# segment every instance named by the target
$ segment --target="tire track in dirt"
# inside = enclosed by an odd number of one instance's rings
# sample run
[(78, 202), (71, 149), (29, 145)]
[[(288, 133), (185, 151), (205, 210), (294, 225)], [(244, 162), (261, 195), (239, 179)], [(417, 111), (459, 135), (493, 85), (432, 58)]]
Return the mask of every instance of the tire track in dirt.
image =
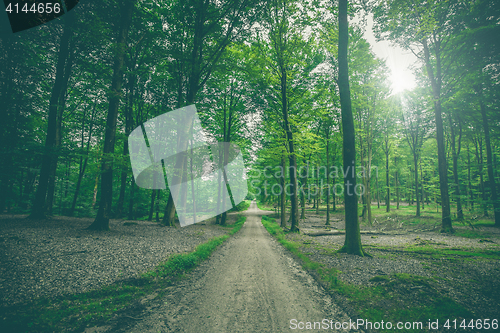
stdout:
[[(139, 322), (123, 331), (135, 333), (156, 332), (286, 332), (304, 331), (299, 329), (291, 329), (291, 320), (295, 318), (299, 322), (320, 322), (325, 319), (342, 322), (349, 322), (349, 318), (334, 304), (329, 296), (308, 273), (304, 272), (300, 266), (282, 246), (270, 236), (260, 222), (261, 217), (264, 213), (257, 208), (254, 201), (246, 213), (247, 220), (241, 230), (227, 241), (213, 255), (190, 274), (190, 278), (169, 289), (167, 295), (151, 304)], [(324, 332), (324, 329), (316, 330), (310, 329), (306, 332)]]

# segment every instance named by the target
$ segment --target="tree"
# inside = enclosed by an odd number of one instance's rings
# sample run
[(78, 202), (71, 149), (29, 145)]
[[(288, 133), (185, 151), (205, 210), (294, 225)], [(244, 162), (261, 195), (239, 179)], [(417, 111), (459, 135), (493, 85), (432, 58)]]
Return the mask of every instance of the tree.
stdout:
[(339, 68), (338, 83), (342, 116), (343, 142), (343, 159), (344, 181), (345, 219), (345, 226), (346, 232), (344, 245), (338, 252), (362, 256), (366, 255), (362, 248), (358, 218), (357, 197), (355, 192), (356, 182), (355, 163), (356, 159), (355, 134), (354, 123), (351, 106), (351, 101), (349, 85), (348, 55), (348, 42), (349, 36), (347, 15), (348, 7), (348, 0), (339, 0), (339, 31), (338, 54), (338, 62)]
[(420, 216), (420, 205), (421, 201), (418, 194), (419, 192), (418, 167), (422, 146), (428, 130), (429, 125), (424, 112), (425, 103), (423, 91), (416, 91), (407, 93), (403, 98), (403, 111), (401, 114), (401, 118), (405, 136), (413, 156), (414, 176), (416, 200), (416, 216)]
[(113, 183), (113, 156), (115, 144), (116, 130), (118, 114), (118, 110), (121, 98), (121, 87), (123, 79), (123, 74), (124, 62), (127, 45), (128, 32), (132, 19), (133, 12), (135, 4), (135, 0), (126, 0), (120, 4), (120, 15), (121, 19), (117, 34), (117, 44), (114, 61), (112, 82), (110, 88), (109, 105), (106, 124), (101, 171), (101, 186), (100, 190), (101, 194), (99, 208), (95, 221), (87, 228), (91, 230), (109, 230), (109, 221), (111, 214)]
[[(445, 53), (444, 49), (451, 46), (451, 41), (455, 29), (450, 22), (458, 6), (456, 1), (438, 0), (434, 1), (384, 0), (376, 7), (374, 16), (376, 23), (374, 28), (377, 37), (391, 40), (415, 53), (424, 64), (427, 76), (431, 86), (434, 109), (438, 155), (438, 165), (442, 212), (441, 232), (453, 232), (451, 219), (448, 187), (446, 154), (444, 140), (444, 132), (441, 106), (443, 97), (443, 75), (450, 74), (445, 71), (456, 58), (450, 53)], [(421, 51), (417, 54), (412, 47), (420, 47)]]
[[(176, 79), (177, 103), (177, 108), (193, 104), (199, 91), (210, 77), (229, 44), (239, 38), (244, 37), (248, 30), (257, 19), (261, 9), (260, 0), (229, 0), (218, 2), (209, 2), (198, 0), (174, 1), (161, 12), (168, 25), (169, 56), (172, 60), (172, 74)], [(168, 226), (174, 226), (175, 208), (173, 200), (174, 194), (170, 192), (162, 223)], [(182, 177), (182, 173), (186, 167), (179, 154), (175, 167), (180, 172), (178, 177)], [(184, 146), (180, 151), (186, 150), (188, 146)]]
[(74, 12), (72, 12), (64, 18), (64, 27), (61, 36), (57, 63), (56, 66), (55, 81), (52, 90), (49, 107), (48, 124), (45, 145), (45, 152), (41, 169), (39, 182), (32, 211), (29, 217), (32, 219), (43, 219), (48, 215), (52, 215), (52, 208), (54, 189), (55, 174), (57, 167), (58, 153), (57, 151), (60, 146), (61, 138), (61, 126), (68, 82), (70, 77), (73, 60), (71, 56), (71, 38), (73, 34)]

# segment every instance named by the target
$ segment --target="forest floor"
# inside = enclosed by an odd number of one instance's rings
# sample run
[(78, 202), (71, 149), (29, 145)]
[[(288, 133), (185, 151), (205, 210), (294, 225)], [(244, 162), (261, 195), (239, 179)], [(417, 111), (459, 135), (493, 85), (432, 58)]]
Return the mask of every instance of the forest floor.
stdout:
[[(85, 229), (94, 221), (89, 218), (76, 218), (57, 216), (47, 220), (33, 221), (24, 216), (0, 215), (0, 303), (7, 305), (27, 302), (40, 297), (53, 297), (69, 293), (83, 292), (105, 286), (117, 281), (135, 278), (140, 274), (152, 269), (173, 254), (190, 252), (198, 245), (212, 238), (226, 234), (228, 230), (210, 223), (201, 223), (185, 228), (172, 228), (164, 227), (159, 223), (144, 221), (110, 220), (110, 231), (90, 231)], [(233, 214), (231, 218), (231, 224), (237, 216)]]
[[(490, 329), (495, 328), (491, 323), (500, 321), (500, 229), (493, 228), (493, 220), (466, 214), (467, 223), (454, 222), (455, 234), (440, 234), (440, 212), (426, 208), (420, 217), (414, 217), (415, 206), (401, 205), (399, 210), (391, 206), (391, 212), (385, 213), (385, 207), (372, 208), (372, 225), (360, 218), (361, 240), (364, 248), (372, 257), (361, 257), (336, 253), (344, 243), (344, 213), (342, 207), (336, 212), (331, 213), (330, 226), (326, 226), (326, 207), (320, 207), (319, 216), (310, 205), (306, 210), (306, 218), (300, 221), (300, 233), (282, 233), (277, 224), (266, 224), (269, 230), (278, 234), (283, 244), (303, 260), (304, 267), (309, 268), (315, 277), (330, 289), (337, 303), (343, 304), (352, 318), (366, 318), (373, 321), (419, 321), (425, 323), (439, 321), (439, 331), (450, 332), (455, 324), (458, 332), (468, 331), (476, 332), (486, 327), (481, 325), (488, 319)], [(276, 213), (268, 221), (280, 221)], [(443, 327), (449, 318), (450, 330)], [(272, 209), (260, 204), (263, 209)]]
[(245, 220), (239, 212), (228, 213), (227, 227), (215, 225), (213, 219), (183, 228), (179, 227), (165, 227), (157, 223), (145, 221), (110, 220), (110, 231), (95, 231), (85, 230), (94, 221), (89, 218), (76, 218), (57, 216), (47, 220), (28, 220), (25, 215), (0, 215), (0, 332), (47, 332), (72, 331), (84, 327), (89, 323), (102, 322), (158, 289), (163, 289), (181, 278), (184, 273), (204, 259), (231, 234), (237, 231)]

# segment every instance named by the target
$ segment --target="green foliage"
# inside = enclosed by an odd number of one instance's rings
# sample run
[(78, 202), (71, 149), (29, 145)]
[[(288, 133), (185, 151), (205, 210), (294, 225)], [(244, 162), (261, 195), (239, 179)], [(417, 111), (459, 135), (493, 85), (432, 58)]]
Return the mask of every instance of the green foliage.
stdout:
[(229, 211), (229, 212), (238, 211), (245, 211), (250, 207), (251, 201), (247, 200), (245, 200), (241, 202), (235, 207), (230, 210)]

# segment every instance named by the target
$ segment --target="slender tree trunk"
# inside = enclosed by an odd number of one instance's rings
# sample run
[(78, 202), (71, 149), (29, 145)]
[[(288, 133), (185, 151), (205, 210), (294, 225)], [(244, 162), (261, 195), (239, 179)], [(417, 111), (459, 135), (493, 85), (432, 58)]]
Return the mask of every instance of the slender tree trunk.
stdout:
[(319, 185), (320, 185), (319, 176), (319, 167), (318, 169), (316, 181), (317, 189), (315, 197), (316, 199), (316, 214), (319, 215), (319, 205), (320, 207), (321, 196), (322, 190)]
[(159, 210), (160, 212), (159, 205), (161, 191), (159, 190), (157, 190), (156, 206), (155, 210), (156, 212), (155, 216), (156, 214), (156, 222), (160, 222), (159, 215)]
[[(305, 196), (304, 189), (308, 188), (307, 187), (307, 175), (302, 175), (301, 176), (301, 184), (302, 188), (301, 193), (301, 212), (300, 219), (306, 220), (305, 219)], [(308, 175), (308, 164), (306, 160), (304, 158), (304, 163), (306, 166), (307, 173)]]
[(450, 126), (451, 142), (451, 149), (452, 155), (453, 167), (454, 185), (453, 183), (454, 190), (454, 194), (456, 202), (457, 208), (457, 220), (462, 222), (464, 218), (463, 213), (461, 201), (461, 195), (459, 178), (458, 173), (458, 157), (460, 153), (461, 147), (461, 139), (462, 133), (461, 124), (459, 120), (459, 131), (458, 148), (458, 152), (456, 149), (456, 140), (455, 135), (454, 124), (452, 123), (451, 114), (449, 114), (448, 117)]
[(150, 209), (148, 219), (148, 221), (152, 221), (155, 204), (156, 192), (157, 191), (159, 190), (152, 190), (151, 194)]
[[(62, 120), (60, 116), (60, 111), (64, 102), (65, 92), (70, 75), (70, 71), (72, 64), (70, 41), (73, 34), (72, 25), (74, 21), (74, 16), (65, 18), (64, 30), (60, 40), (60, 45), (55, 73), (55, 81), (53, 87), (49, 104), (48, 125), (45, 146), (45, 151), (40, 174), (39, 182), (33, 207), (30, 218), (35, 219), (44, 219), (48, 213), (51, 214), (52, 206), (53, 190), (55, 173), (57, 168), (57, 150), (59, 146), (58, 131), (61, 125), (59, 124)], [(50, 202), (47, 205), (47, 197), (48, 193)]]
[(121, 16), (121, 23), (119, 27), (117, 43), (117, 49), (115, 55), (113, 73), (106, 126), (103, 153), (103, 159), (101, 169), (101, 195), (98, 213), (94, 221), (88, 228), (92, 230), (109, 230), (109, 220), (111, 215), (113, 182), (113, 160), (112, 156), (114, 152), (115, 141), (118, 112), (121, 96), (121, 88), (123, 77), (124, 60), (127, 44), (127, 40), (129, 29), (131, 23), (135, 0), (124, 0), (120, 6)]
[(281, 227), (284, 228), (286, 227), (286, 221), (285, 212), (286, 214), (285, 204), (286, 194), (284, 190), (285, 184), (285, 173), (286, 165), (285, 152), (284, 150), (281, 156), (281, 174), (280, 181), (281, 189), (280, 202), (281, 212), (280, 216), (281, 220)]
[[(125, 117), (125, 135), (128, 136), (131, 132), (133, 128), (133, 102), (135, 79), (135, 75), (129, 75), (128, 80), (128, 90), (127, 103)], [(127, 182), (127, 174), (128, 168), (122, 167), (120, 179), (120, 189), (119, 196), (116, 208), (116, 218), (121, 218), (123, 215), (123, 208), (125, 199), (125, 195)], [(123, 158), (125, 158), (129, 155), (128, 148), (128, 141), (129, 140), (125, 139), (123, 145)]]
[(397, 156), (394, 157), (395, 169), (395, 178), (396, 196), (396, 209), (399, 209), (400, 198), (399, 197), (399, 181), (398, 177), (397, 160)]
[(99, 180), (99, 175), (97, 175), (95, 181), (93, 193), (92, 208), (93, 210), (95, 207), (95, 206), (97, 199), (98, 188)]
[(135, 180), (132, 176), (132, 178), (130, 188), (129, 208), (128, 215), (128, 219), (130, 220), (134, 220), (135, 216), (134, 211), (135, 198), (134, 197), (136, 187)]
[(496, 227), (500, 227), (500, 204), (498, 201), (496, 184), (494, 175), (493, 164), (492, 153), (489, 128), (488, 119), (486, 112), (486, 108), (484, 104), (480, 94), (480, 102), (481, 114), (483, 122), (483, 127), (484, 131), (486, 148), (487, 158), (487, 167), (489, 184), (491, 193), (491, 197), (493, 204), (495, 224)]
[(475, 145), (476, 151), (476, 156), (478, 164), (478, 170), (480, 178), (480, 188), (482, 196), (482, 200), (483, 214), (486, 217), (488, 217), (488, 211), (487, 204), (486, 193), (483, 176), (483, 153), (482, 140), (479, 136), (478, 138)]
[(327, 183), (326, 190), (326, 221), (325, 225), (330, 225), (330, 205), (329, 207), (330, 202), (330, 198), (329, 193), (330, 195), (329, 186), (329, 129), (327, 129), (326, 134), (326, 185)]
[(467, 149), (467, 159), (468, 179), (468, 189), (469, 193), (468, 194), (470, 198), (470, 202), (469, 207), (468, 206), (470, 212), (473, 210), (474, 206), (474, 202), (472, 186), (471, 177), (471, 168), (470, 149), (469, 144), (468, 142)]
[(438, 153), (438, 166), (440, 184), (440, 188), (442, 211), (442, 219), (441, 232), (449, 233), (453, 232), (450, 210), (450, 204), (448, 188), (446, 152), (445, 153), (443, 123), (441, 111), (441, 67), (439, 50), (436, 50), (436, 77), (434, 77), (434, 73), (431, 62), (429, 50), (426, 39), (422, 41), (424, 52), (425, 63), (427, 68), (427, 73), (432, 86), (434, 103), (434, 108), (436, 128), (436, 134)]
[(386, 162), (386, 212), (390, 212), (390, 192), (389, 173), (389, 152), (388, 141), (386, 138), (386, 144), (385, 142), (386, 150), (385, 148)]
[(287, 72), (282, 61), (280, 61), (281, 72), (280, 70), (281, 78), (281, 95), (282, 109), (284, 124), (289, 151), (289, 171), (290, 183), (285, 188), (290, 188), (289, 192), (291, 205), (290, 217), (291, 223), (291, 232), (299, 232), (298, 209), (297, 172), (297, 166), (294, 145), (293, 133), (292, 132), (288, 117), (288, 102), (287, 95), (288, 91), (287, 84)]
[(343, 132), (343, 167), (345, 176), (344, 181), (345, 215), (345, 242), (343, 246), (339, 251), (364, 257), (365, 253), (362, 248), (358, 216), (357, 197), (355, 192), (356, 180), (355, 168), (356, 152), (354, 123), (351, 106), (351, 101), (349, 84), (348, 61), (348, 25), (347, 14), (348, 0), (339, 0), (339, 31), (338, 54), (339, 73), (338, 82), (340, 98)]
[(424, 206), (424, 183), (422, 167), (422, 163), (420, 163), (420, 184), (421, 198), (420, 202), (421, 200), (422, 211), (425, 207)]
[(420, 202), (418, 192), (419, 185), (418, 178), (418, 157), (416, 153), (413, 154), (414, 163), (414, 167), (415, 173), (414, 172), (415, 190), (416, 194), (417, 192), (416, 199), (416, 215), (418, 218), (421, 214), (420, 209)]

